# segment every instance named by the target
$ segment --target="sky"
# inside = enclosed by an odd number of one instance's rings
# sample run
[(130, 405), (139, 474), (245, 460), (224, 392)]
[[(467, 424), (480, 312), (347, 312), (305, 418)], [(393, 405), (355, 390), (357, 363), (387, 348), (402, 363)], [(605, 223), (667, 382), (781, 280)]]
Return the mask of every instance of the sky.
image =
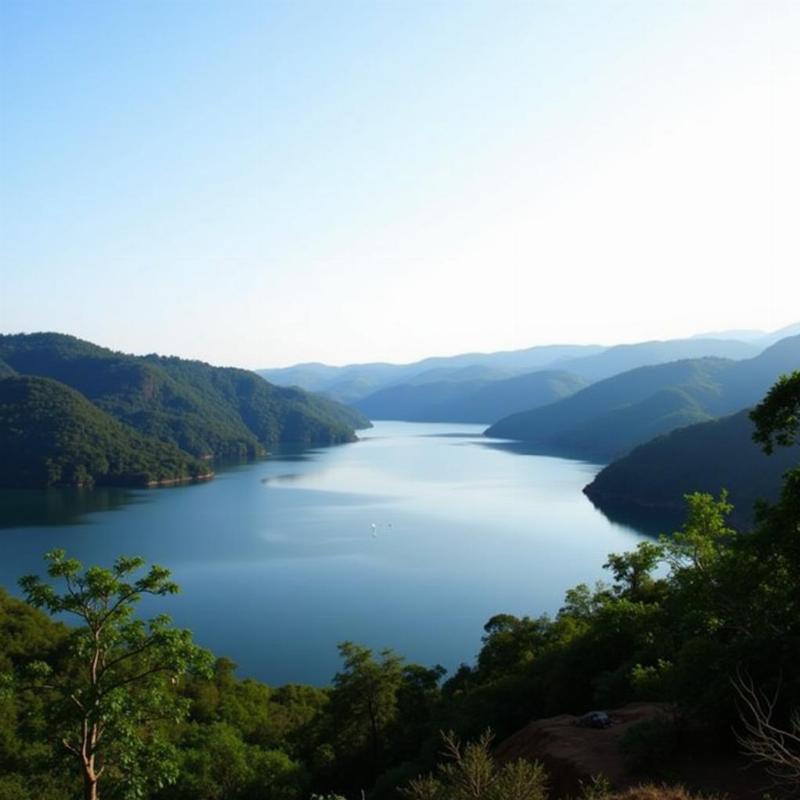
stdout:
[(670, 338), (730, 328), (775, 329), (800, 320), (800, 47), (800, 4), (794, 0), (524, 0), (135, 0), (0, 0), (0, 333), (59, 330), (129, 353), (157, 352), (252, 368), (304, 362), (411, 361), (425, 356), (520, 348), (549, 343), (614, 343)]

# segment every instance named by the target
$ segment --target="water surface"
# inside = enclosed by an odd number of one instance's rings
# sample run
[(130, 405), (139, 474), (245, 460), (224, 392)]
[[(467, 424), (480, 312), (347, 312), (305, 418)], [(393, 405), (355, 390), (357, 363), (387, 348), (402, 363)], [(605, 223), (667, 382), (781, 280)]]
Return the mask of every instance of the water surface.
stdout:
[(178, 624), (194, 629), (196, 640), (240, 664), (240, 673), (277, 684), (288, 682), (328, 683), (338, 666), (336, 643), (348, 639), (377, 648), (392, 647), (411, 660), (453, 668), (475, 656), (486, 619), (499, 612), (534, 615), (557, 610), (568, 587), (603, 577), (602, 565), (608, 553), (632, 548), (643, 535), (600, 514), (580, 491), (599, 469), (598, 465), (532, 454), (482, 437), (483, 425), (378, 422), (358, 443), (275, 455), (265, 461), (226, 469), (209, 483), (167, 489), (24, 492), (0, 491), (0, 584), (12, 589), (21, 573), (42, 572), (41, 554), (58, 546), (88, 563), (110, 563), (117, 554), (136, 554), (169, 567), (184, 590), (179, 597), (149, 602), (146, 611), (167, 610)]

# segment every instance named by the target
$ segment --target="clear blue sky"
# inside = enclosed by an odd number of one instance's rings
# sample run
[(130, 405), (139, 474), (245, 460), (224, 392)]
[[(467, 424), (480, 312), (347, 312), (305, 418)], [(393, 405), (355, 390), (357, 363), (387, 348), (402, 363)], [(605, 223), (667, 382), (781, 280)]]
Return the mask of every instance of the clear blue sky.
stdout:
[(412, 360), (426, 355), (521, 347), (550, 342), (610, 342), (670, 337), (729, 327), (776, 328), (800, 319), (800, 247), (797, 234), (800, 124), (800, 4), (791, 0), (645, 1), (379, 0), (302, 2), (170, 0), (123, 2), (0, 0), (0, 331), (61, 330), (131, 353), (156, 351), (251, 367), (306, 361)]

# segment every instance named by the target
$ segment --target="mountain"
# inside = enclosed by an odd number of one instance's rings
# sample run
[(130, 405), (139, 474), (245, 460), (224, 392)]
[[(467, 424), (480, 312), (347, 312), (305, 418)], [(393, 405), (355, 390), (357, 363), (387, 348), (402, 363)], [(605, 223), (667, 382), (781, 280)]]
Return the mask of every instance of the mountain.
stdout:
[(641, 509), (681, 510), (685, 507), (684, 495), (696, 491), (718, 494), (723, 487), (728, 490), (733, 504), (736, 524), (746, 528), (752, 521), (753, 505), (757, 499), (777, 500), (784, 472), (800, 463), (800, 446), (789, 448), (776, 448), (772, 456), (766, 456), (752, 440), (753, 426), (747, 409), (731, 416), (682, 428), (635, 448), (632, 452), (605, 467), (583, 491), (602, 510), (612, 512), (629, 512)]
[(364, 427), (370, 424), (359, 412), (297, 389), (275, 387), (253, 373), (239, 369), (214, 367), (204, 363), (154, 355), (139, 357), (118, 353), (72, 337), (53, 333), (0, 336), (0, 359), (21, 374), (52, 378), (75, 389), (105, 413), (148, 436), (174, 445), (197, 457), (248, 457), (262, 454), (267, 447), (279, 442), (327, 444), (354, 440), (354, 427)]
[(548, 345), (513, 351), (502, 351), (491, 353), (470, 353), (444, 357), (433, 357), (407, 364), (369, 363), (334, 367), (317, 363), (307, 363), (284, 368), (256, 370), (258, 374), (277, 385), (286, 386), (298, 386), (309, 391), (321, 392), (341, 402), (355, 403), (384, 388), (395, 385), (414, 383), (435, 383), (444, 380), (464, 380), (490, 376), (500, 379), (548, 368), (554, 363), (601, 352), (606, 348), (596, 345)]
[(729, 358), (734, 360), (750, 358), (760, 353), (764, 346), (746, 342), (724, 339), (706, 339), (693, 337), (689, 339), (645, 342), (641, 343), (620, 345), (608, 348), (600, 353), (560, 362), (559, 367), (592, 381), (601, 380), (642, 366), (663, 364), (679, 360), (707, 357)]
[[(500, 420), (486, 431), (486, 436), (537, 442), (553, 446), (561, 444), (566, 449), (580, 449), (579, 443), (586, 433), (592, 434), (596, 432), (607, 438), (612, 431), (601, 430), (604, 425), (613, 427), (613, 431), (619, 431), (620, 413), (627, 415), (641, 403), (647, 403), (656, 394), (679, 386), (687, 387), (687, 391), (702, 391), (702, 387), (716, 387), (720, 376), (735, 362), (720, 359), (704, 358), (638, 368), (593, 384), (571, 396), (544, 407), (515, 414)], [(665, 399), (664, 407), (669, 406), (669, 401)], [(668, 413), (676, 411), (673, 406)]]
[[(716, 337), (693, 337), (689, 339), (647, 342), (609, 347), (597, 345), (559, 345), (537, 346), (521, 350), (486, 353), (468, 353), (444, 357), (433, 357), (406, 364), (368, 363), (335, 367), (318, 363), (305, 363), (283, 368), (256, 370), (262, 377), (280, 386), (298, 386), (309, 391), (321, 392), (339, 401), (356, 404), (383, 389), (393, 386), (490, 377), (498, 380), (542, 370), (564, 370), (592, 382), (641, 366), (665, 363), (681, 359), (710, 356), (737, 359), (753, 357), (771, 342), (761, 338), (750, 342), (734, 340), (728, 335)], [(482, 367), (485, 374), (477, 374)]]
[(787, 326), (764, 336), (758, 343), (765, 347), (786, 338), (800, 335), (800, 322), (798, 322)]
[(0, 360), (0, 378), (12, 376), (16, 374), (14, 370), (7, 364), (4, 361)]
[(768, 335), (765, 331), (757, 329), (730, 329), (726, 330), (705, 332), (693, 335), (691, 339), (732, 339), (744, 342), (751, 342), (762, 339)]
[(207, 465), (170, 444), (143, 435), (116, 420), (93, 405), (77, 391), (51, 379), (19, 375), (0, 379), (0, 474), (0, 485), (41, 487), (58, 485), (89, 486), (96, 484), (143, 485), (177, 482), (193, 478), (208, 477), (212, 474)]
[(686, 425), (711, 419), (737, 411), (758, 401), (782, 372), (790, 372), (800, 366), (800, 336), (782, 340), (754, 358), (738, 361), (714, 358), (691, 359), (632, 370), (596, 383), (565, 399), (544, 407), (508, 416), (486, 430), (487, 436), (528, 441), (563, 454), (597, 460), (609, 460), (656, 436)]
[[(586, 385), (586, 380), (562, 371), (540, 371), (505, 379), (453, 380), (419, 384), (409, 383), (383, 389), (358, 402), (356, 406), (373, 419), (395, 419), (418, 421), (488, 423), (520, 410), (542, 406), (574, 393)], [(460, 374), (470, 374), (481, 367), (463, 369)]]

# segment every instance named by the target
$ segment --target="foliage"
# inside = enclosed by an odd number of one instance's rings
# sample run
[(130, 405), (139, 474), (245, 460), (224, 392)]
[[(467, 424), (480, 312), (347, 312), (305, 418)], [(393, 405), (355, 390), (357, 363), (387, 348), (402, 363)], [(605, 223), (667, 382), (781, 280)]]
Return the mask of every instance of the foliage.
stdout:
[(447, 761), (439, 765), (437, 777), (430, 775), (414, 779), (404, 791), (405, 796), (413, 800), (544, 800), (547, 795), (547, 777), (542, 765), (521, 759), (499, 766), (492, 757), (490, 750), (492, 736), (490, 731), (486, 731), (477, 741), (462, 745), (453, 732), (442, 734)]
[(680, 509), (683, 496), (694, 491), (717, 495), (726, 487), (736, 508), (733, 519), (739, 527), (748, 528), (754, 520), (753, 509), (757, 500), (776, 501), (779, 497), (783, 474), (800, 459), (800, 447), (780, 450), (768, 458), (752, 440), (754, 430), (749, 411), (745, 410), (731, 416), (683, 428), (644, 444), (603, 468), (584, 491), (599, 506), (610, 513), (633, 509)]
[(77, 392), (53, 380), (33, 377), (0, 378), (0, 450), (4, 454), (0, 466), (0, 485), (33, 486), (91, 486), (97, 484), (140, 485), (201, 477), (210, 471), (206, 465), (172, 445), (141, 434), (99, 410)]
[(800, 371), (796, 371), (789, 375), (782, 375), (750, 416), (756, 426), (755, 441), (763, 446), (766, 454), (772, 454), (775, 444), (786, 447), (795, 443), (800, 432)]
[(403, 679), (402, 658), (387, 649), (382, 652), (379, 661), (374, 659), (370, 649), (348, 642), (339, 645), (339, 651), (344, 663), (344, 668), (334, 676), (331, 698), (331, 709), (337, 730), (336, 739), (337, 751), (347, 760), (362, 759), (369, 764), (372, 781), (376, 778), (384, 761), (388, 733), (397, 716), (398, 694)]
[[(14, 482), (14, 475), (23, 474), (30, 442), (35, 462), (46, 466), (48, 457), (55, 461), (54, 475), (34, 476), (38, 486), (53, 483), (87, 483), (92, 476), (103, 475), (107, 481), (126, 483), (127, 470), (140, 463), (152, 473), (154, 464), (171, 459), (184, 465), (184, 471), (198, 470), (196, 457), (239, 458), (263, 455), (267, 448), (279, 443), (330, 444), (354, 440), (353, 427), (369, 427), (369, 422), (357, 411), (298, 389), (275, 387), (247, 370), (214, 367), (201, 362), (155, 356), (137, 357), (114, 352), (69, 336), (51, 333), (0, 336), (0, 359), (11, 369), (29, 378), (21, 383), (8, 384), (4, 392), (20, 392), (21, 385), (37, 395), (19, 410), (14, 407), (0, 418), (0, 434), (17, 443), (14, 460), (9, 459), (1, 477)], [(67, 413), (63, 444), (50, 453), (36, 435), (36, 406), (44, 406), (43, 416), (56, 428), (59, 410)], [(117, 470), (104, 468), (104, 460), (123, 459)], [(32, 377), (52, 379), (49, 383), (34, 382)], [(22, 402), (15, 394), (13, 404)], [(130, 455), (135, 450), (138, 461)]]
[(72, 662), (58, 670), (45, 661), (29, 662), (19, 684), (20, 692), (37, 692), (47, 699), (48, 730), (79, 766), (87, 798), (96, 798), (100, 779), (130, 797), (143, 797), (149, 785), (158, 787), (177, 778), (176, 754), (156, 722), (180, 720), (188, 708), (173, 688), (182, 674), (207, 672), (210, 655), (192, 643), (190, 631), (174, 629), (165, 615), (144, 622), (134, 617), (134, 608), (143, 595), (165, 596), (179, 591), (164, 568), (153, 566), (144, 577), (132, 581), (130, 576), (145, 564), (140, 558), (119, 558), (110, 570), (94, 566), (84, 571), (81, 563), (59, 550), (47, 554), (49, 577), (65, 584), (63, 593), (34, 575), (25, 576), (19, 581), (29, 603), (52, 614), (75, 616), (81, 625), (70, 632), (65, 645)]

